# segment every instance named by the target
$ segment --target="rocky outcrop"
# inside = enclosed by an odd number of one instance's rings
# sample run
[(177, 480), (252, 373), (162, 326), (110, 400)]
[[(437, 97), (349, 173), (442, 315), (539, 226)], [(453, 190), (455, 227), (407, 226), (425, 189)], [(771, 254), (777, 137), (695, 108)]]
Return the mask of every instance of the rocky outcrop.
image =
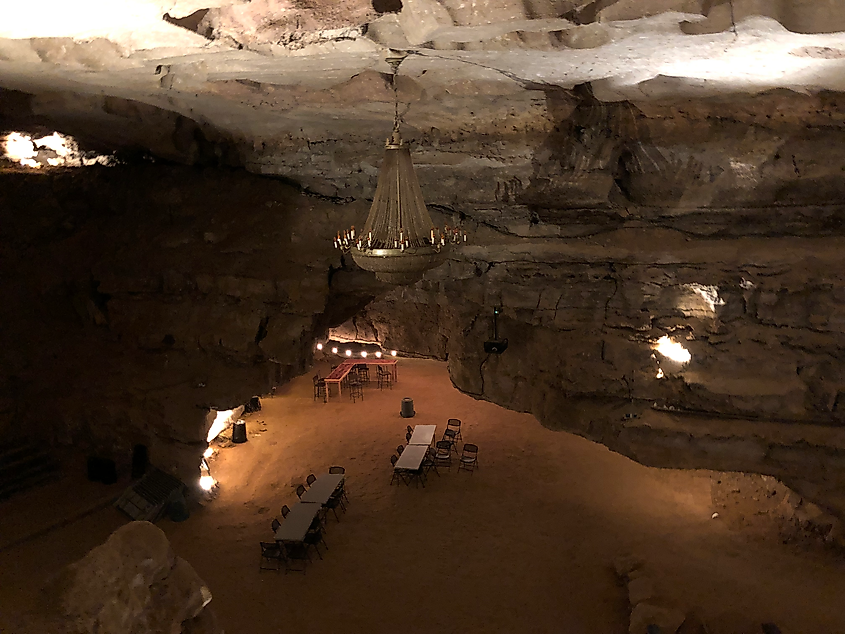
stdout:
[(174, 554), (164, 533), (149, 522), (131, 522), (114, 532), (105, 543), (93, 549), (85, 557), (61, 571), (44, 590), (45, 610), (37, 617), (48, 630), (60, 634), (121, 634), (127, 632), (142, 634), (187, 634), (192, 633), (223, 634), (209, 605), (212, 599), (211, 591), (198, 576), (189, 563)]
[[(487, 181), (477, 172), (461, 190), (428, 187), (433, 196), (461, 196), (450, 218), (476, 224), (475, 244), (458, 250), (449, 263), (412, 288), (395, 291), (371, 305), (355, 319), (357, 330), (372, 329), (386, 346), (448, 359), (453, 383), (462, 390), (513, 409), (531, 412), (546, 426), (578, 432), (649, 465), (758, 472), (773, 475), (842, 516), (845, 479), (845, 373), (839, 360), (845, 341), (841, 313), (845, 290), (841, 196), (845, 161), (824, 149), (826, 135), (840, 132), (821, 120), (837, 118), (836, 97), (806, 98), (773, 93), (751, 105), (700, 102), (687, 108), (600, 103), (587, 91), (565, 98), (548, 95), (562, 119), (535, 155), (532, 172), (525, 180)], [(491, 338), (493, 309), (499, 308), (499, 334), (510, 343), (503, 355), (486, 355), (482, 343)], [(691, 355), (688, 362), (676, 362), (658, 344), (665, 337)], [(785, 112), (809, 116), (810, 128), (800, 126)]]
[(33, 174), (4, 174), (0, 198), (4, 271), (16, 273), (0, 280), (3, 296), (2, 395), (16, 432), (76, 445), (128, 465), (134, 444), (147, 444), (153, 464), (176, 471), (189, 486), (197, 483), (200, 455), (205, 448), (208, 409), (230, 409), (304, 371), (310, 362), (313, 337), (350, 315), (377, 293), (380, 287), (341, 267), (340, 256), (324, 238), (327, 221), (338, 227), (362, 212), (359, 204), (341, 206), (300, 195), (294, 188), (275, 181), (224, 170), (197, 171), (148, 165)]

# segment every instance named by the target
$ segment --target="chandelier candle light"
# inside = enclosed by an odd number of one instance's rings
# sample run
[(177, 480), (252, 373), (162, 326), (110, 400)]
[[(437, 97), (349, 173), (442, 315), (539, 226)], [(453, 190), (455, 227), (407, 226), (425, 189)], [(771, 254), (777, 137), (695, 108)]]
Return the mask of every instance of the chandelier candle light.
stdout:
[(357, 232), (354, 226), (336, 234), (334, 246), (344, 252), (350, 252), (354, 261), (363, 269), (374, 272), (379, 280), (402, 285), (414, 283), (428, 270), (445, 261), (449, 246), (466, 242), (466, 235), (461, 228), (445, 226), (442, 231), (434, 225), (428, 212), (415, 174), (408, 147), (403, 144), (399, 131), (400, 123), (396, 82), (396, 72), (404, 57), (387, 58), (393, 70), (392, 80), (395, 110), (393, 131), (385, 146), (385, 153), (372, 206), (362, 232)]

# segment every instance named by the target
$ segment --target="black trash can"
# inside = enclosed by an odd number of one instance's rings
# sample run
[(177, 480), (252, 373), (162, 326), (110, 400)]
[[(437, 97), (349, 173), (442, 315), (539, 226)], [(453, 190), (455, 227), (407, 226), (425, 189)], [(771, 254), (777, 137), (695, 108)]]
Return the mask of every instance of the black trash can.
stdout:
[(414, 404), (413, 399), (407, 397), (402, 399), (401, 405), (400, 416), (404, 418), (409, 418), (415, 416)]
[(244, 420), (240, 419), (233, 423), (232, 436), (232, 443), (242, 443), (247, 442), (247, 437), (246, 424)]
[(116, 464), (114, 460), (95, 456), (92, 456), (87, 459), (87, 476), (90, 481), (101, 482), (104, 484), (112, 484), (117, 482), (117, 475)]
[(132, 459), (131, 478), (134, 479), (140, 479), (146, 472), (148, 464), (148, 450), (146, 445), (138, 444), (133, 447)]

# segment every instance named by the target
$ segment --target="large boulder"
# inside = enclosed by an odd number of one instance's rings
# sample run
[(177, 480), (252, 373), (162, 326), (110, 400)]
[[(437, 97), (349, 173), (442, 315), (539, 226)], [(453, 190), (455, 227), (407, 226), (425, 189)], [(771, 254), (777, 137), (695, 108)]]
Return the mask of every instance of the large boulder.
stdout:
[[(45, 588), (49, 618), (60, 624), (62, 634), (180, 634), (197, 631), (209, 634), (223, 634), (208, 606), (212, 593), (187, 561), (175, 556), (164, 533), (150, 522), (132, 522), (115, 531), (106, 542), (90, 551), (86, 556), (62, 570)], [(201, 622), (204, 628), (196, 630)]]

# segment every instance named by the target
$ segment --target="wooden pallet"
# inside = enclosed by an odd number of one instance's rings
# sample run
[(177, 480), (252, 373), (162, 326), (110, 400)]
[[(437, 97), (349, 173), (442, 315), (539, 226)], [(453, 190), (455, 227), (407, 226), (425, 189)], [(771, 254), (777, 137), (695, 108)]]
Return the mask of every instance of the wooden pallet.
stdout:
[(30, 443), (24, 443), (9, 447), (0, 454), (0, 499), (4, 499), (17, 493), (58, 477), (59, 473), (59, 465), (49, 450), (42, 446)]
[(186, 487), (179, 479), (156, 468), (154, 468), (138, 481), (128, 488), (115, 502), (115, 506), (123, 511), (134, 520), (157, 521), (165, 511), (169, 503), (183, 495)]

